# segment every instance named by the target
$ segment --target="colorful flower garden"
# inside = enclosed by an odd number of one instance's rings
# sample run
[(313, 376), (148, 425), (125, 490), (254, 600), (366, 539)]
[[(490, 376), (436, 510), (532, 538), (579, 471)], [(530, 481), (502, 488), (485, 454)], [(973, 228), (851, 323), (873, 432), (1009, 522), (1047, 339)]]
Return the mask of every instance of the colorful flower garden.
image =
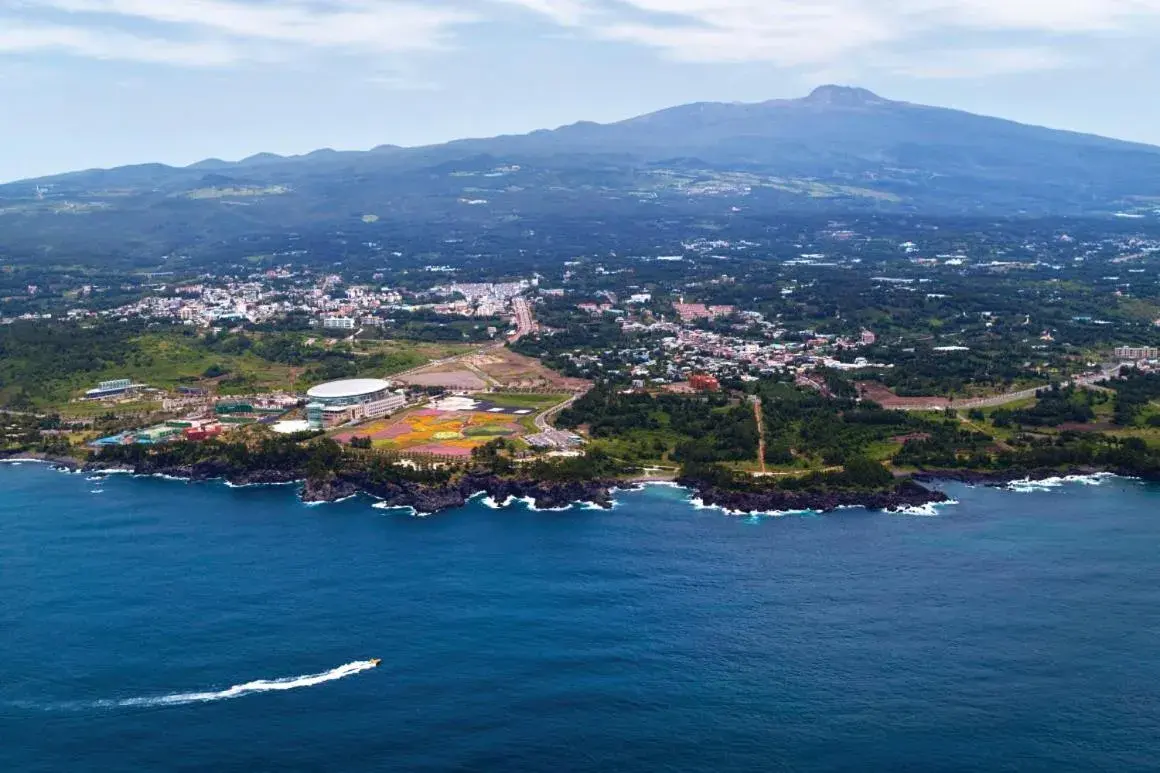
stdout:
[(370, 437), (375, 448), (448, 456), (469, 456), (473, 449), (500, 437), (517, 437), (523, 430), (510, 414), (457, 411), (453, 412), (425, 409), (397, 417), (363, 425), (354, 430), (344, 431), (334, 437), (340, 442), (348, 442), (354, 437)]

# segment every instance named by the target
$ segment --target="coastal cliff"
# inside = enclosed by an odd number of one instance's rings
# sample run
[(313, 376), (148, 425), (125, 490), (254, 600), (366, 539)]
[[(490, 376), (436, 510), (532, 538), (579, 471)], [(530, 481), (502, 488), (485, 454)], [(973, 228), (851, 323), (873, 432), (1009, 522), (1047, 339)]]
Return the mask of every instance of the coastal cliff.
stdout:
[(912, 481), (902, 481), (894, 489), (883, 491), (856, 491), (804, 492), (771, 490), (758, 492), (726, 490), (692, 479), (682, 479), (678, 483), (694, 490), (704, 505), (717, 507), (736, 512), (787, 512), (804, 511), (829, 512), (845, 507), (861, 507), (871, 510), (903, 510), (946, 502), (950, 499), (945, 493), (927, 488)]
[(483, 494), (500, 503), (512, 498), (530, 498), (538, 509), (565, 508), (576, 502), (590, 502), (605, 508), (612, 507), (612, 489), (616, 484), (610, 481), (552, 482), (505, 478), (488, 475), (467, 475), (459, 479), (442, 485), (434, 486), (404, 481), (380, 483), (348, 476), (338, 476), (325, 480), (306, 480), (302, 494), (303, 502), (324, 502), (335, 501), (360, 493), (366, 493), (380, 500), (389, 507), (410, 507), (421, 513), (433, 513), (464, 506), (471, 497)]
[[(135, 475), (157, 475), (184, 479), (196, 482), (224, 480), (233, 485), (269, 485), (294, 483), (300, 481), (302, 475), (293, 470), (240, 468), (221, 460), (206, 460), (186, 465), (170, 465), (158, 463), (150, 459), (146, 459), (133, 464), (130, 468)], [(125, 469), (126, 465), (91, 461), (82, 468), (84, 472), (97, 473), (105, 472), (115, 469)]]
[(952, 481), (974, 486), (985, 486), (1002, 487), (1020, 481), (1039, 481), (1067, 477), (1077, 477), (1107, 474), (1156, 482), (1160, 481), (1160, 475), (1150, 470), (1143, 470), (1120, 466), (1105, 466), (1079, 465), (1061, 468), (1015, 469), (1009, 470), (966, 470), (962, 469), (924, 470), (914, 474), (914, 480), (925, 482)]
[[(306, 503), (335, 502), (364, 493), (391, 507), (410, 508), (427, 515), (465, 506), (470, 499), (482, 494), (497, 502), (519, 499), (530, 500), (538, 509), (563, 509), (581, 501), (605, 508), (613, 507), (613, 490), (630, 484), (614, 480), (554, 481), (471, 473), (440, 483), (422, 483), (400, 479), (384, 481), (361, 473), (336, 473), (321, 477), (309, 477), (296, 470), (241, 468), (216, 458), (185, 465), (164, 465), (147, 458), (130, 467), (133, 474), (167, 476), (196, 482), (222, 480), (236, 486), (302, 483), (301, 498)], [(677, 481), (704, 504), (738, 512), (810, 511), (829, 512), (844, 507), (863, 507), (874, 510), (900, 510), (945, 502), (949, 498), (940, 491), (929, 489), (913, 481), (903, 481), (887, 491), (742, 491), (725, 489), (699, 479), (687, 478)], [(91, 462), (83, 468), (87, 472), (96, 473), (125, 468), (111, 463)]]
[[(426, 484), (403, 480), (383, 482), (358, 474), (336, 474), (321, 478), (306, 477), (296, 470), (239, 468), (220, 460), (208, 460), (186, 465), (157, 464), (148, 459), (130, 466), (132, 474), (164, 476), (198, 482), (221, 480), (237, 486), (303, 483), (301, 498), (306, 503), (336, 502), (364, 492), (391, 507), (410, 508), (422, 513), (435, 513), (464, 506), (474, 496), (484, 494), (501, 503), (513, 497), (530, 499), (541, 509), (565, 508), (576, 502), (589, 502), (609, 509), (612, 505), (612, 490), (617, 484), (613, 481), (555, 482), (472, 474), (440, 484)], [(125, 467), (110, 463), (91, 462), (83, 468), (85, 472), (100, 473)]]

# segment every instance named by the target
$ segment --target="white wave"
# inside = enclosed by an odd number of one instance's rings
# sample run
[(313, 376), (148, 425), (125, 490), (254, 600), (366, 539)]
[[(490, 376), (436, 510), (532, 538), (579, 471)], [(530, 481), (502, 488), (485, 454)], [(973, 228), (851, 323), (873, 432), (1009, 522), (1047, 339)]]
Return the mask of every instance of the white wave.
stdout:
[(175, 482), (179, 482), (189, 484), (191, 480), (185, 477), (175, 476), (159, 473), (145, 475), (147, 474), (133, 475), (137, 478), (150, 478)]
[(528, 496), (518, 498), (513, 498), (513, 502), (522, 502), (530, 511), (537, 512), (566, 512), (572, 510), (578, 503), (570, 503), (561, 507), (549, 508), (542, 508), (537, 506), (534, 497)]
[(266, 483), (259, 483), (237, 484), (231, 482), (223, 479), (222, 483), (227, 487), (233, 489), (242, 489), (266, 487), (285, 486), (297, 486), (301, 481), (293, 481)]
[(92, 494), (102, 494), (106, 492), (102, 489), (94, 489), (90, 490), (91, 495)]
[(707, 505), (702, 498), (691, 496), (687, 501), (695, 510), (715, 510), (730, 516), (749, 518), (754, 517), (783, 517), (809, 515), (821, 515), (820, 511), (807, 509), (801, 510), (771, 511), (747, 511), (730, 509), (720, 505)]
[(918, 506), (914, 506), (890, 511), (892, 514), (925, 517), (937, 517), (939, 514), (939, 508), (957, 505), (961, 503), (954, 499), (941, 502), (933, 502)]
[(326, 505), (343, 503), (358, 498), (359, 494), (357, 493), (335, 500), (329, 500), (317, 501), (303, 502), (304, 505), (310, 507), (318, 507)]
[(1074, 484), (1092, 486), (1100, 486), (1117, 477), (1114, 473), (1098, 473), (1090, 475), (1074, 475), (1054, 477), (1036, 480), (1029, 478), (1012, 481), (1003, 488), (1015, 493), (1041, 493), (1050, 492), (1069, 484)]
[(404, 512), (413, 517), (427, 517), (431, 513), (422, 513), (412, 506), (406, 506), (390, 505), (385, 502), (378, 502), (370, 506), (374, 509), (389, 511), (399, 511)]
[(164, 696), (132, 698), (97, 702), (98, 707), (153, 707), (182, 705), (234, 699), (256, 693), (291, 690), (315, 686), (348, 677), (376, 667), (371, 661), (356, 661), (322, 673), (271, 680), (260, 680), (232, 686), (221, 691), (178, 693)]

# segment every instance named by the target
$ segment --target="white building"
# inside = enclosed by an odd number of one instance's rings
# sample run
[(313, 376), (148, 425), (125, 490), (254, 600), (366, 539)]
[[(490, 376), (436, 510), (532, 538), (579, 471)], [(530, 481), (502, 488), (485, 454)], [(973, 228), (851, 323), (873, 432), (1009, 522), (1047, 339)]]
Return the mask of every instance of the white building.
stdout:
[(1123, 346), (1115, 349), (1115, 355), (1117, 359), (1128, 361), (1152, 360), (1160, 358), (1160, 348), (1156, 347), (1139, 347)]
[(377, 379), (353, 379), (324, 384), (314, 387), (307, 392), (308, 405), (306, 410), (311, 429), (321, 429), (336, 426), (349, 422), (380, 418), (401, 410), (408, 403), (404, 391), (391, 392), (389, 382)]
[(323, 319), (323, 328), (335, 330), (354, 330), (356, 327), (356, 320), (350, 317), (327, 317)]

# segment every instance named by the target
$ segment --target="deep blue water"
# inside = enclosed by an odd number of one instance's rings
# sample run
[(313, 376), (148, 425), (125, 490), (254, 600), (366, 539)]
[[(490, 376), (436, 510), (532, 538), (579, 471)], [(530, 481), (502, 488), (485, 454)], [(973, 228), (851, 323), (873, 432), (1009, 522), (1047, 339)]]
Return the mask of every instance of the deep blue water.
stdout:
[[(684, 492), (666, 488), (626, 494), (613, 512), (533, 513), (520, 505), (498, 512), (480, 504), (425, 520), (373, 509), (364, 500), (308, 509), (287, 489), (245, 489), (113, 476), (104, 484), (28, 465), (0, 468), (0, 771), (109, 771), (830, 771), (1156, 770), (1160, 762), (1160, 490), (1126, 480), (1023, 494), (951, 486), (961, 503), (929, 518), (848, 511), (829, 516), (744, 519), (686, 505)], [(159, 698), (322, 672), (377, 656), (383, 666), (300, 689), (250, 692), (232, 699)]]

